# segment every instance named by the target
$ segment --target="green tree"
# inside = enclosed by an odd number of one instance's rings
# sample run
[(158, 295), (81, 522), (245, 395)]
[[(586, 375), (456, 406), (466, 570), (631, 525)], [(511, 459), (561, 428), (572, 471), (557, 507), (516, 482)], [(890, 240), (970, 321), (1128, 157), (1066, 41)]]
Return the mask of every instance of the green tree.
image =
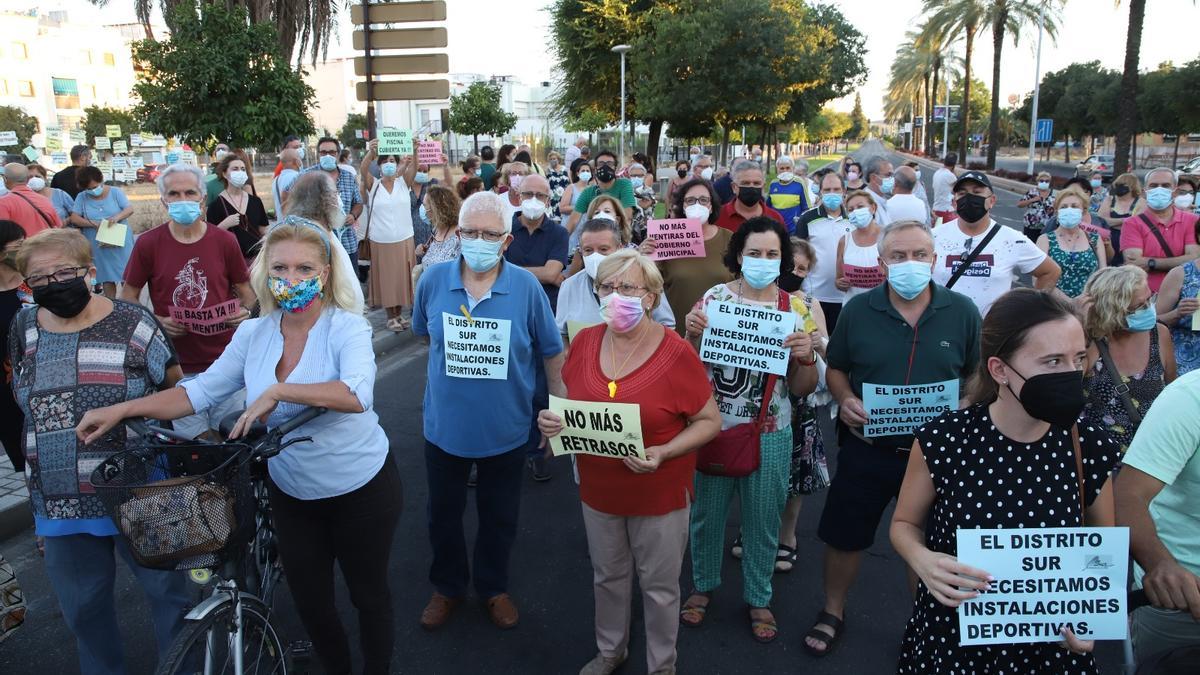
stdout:
[(367, 141), (357, 136), (356, 133), (368, 129), (366, 115), (357, 113), (350, 113), (347, 117), (347, 121), (338, 132), (337, 136), (343, 147), (347, 147), (361, 150), (366, 148)]
[(1190, 132), (1200, 129), (1200, 116), (1193, 98), (1200, 85), (1200, 60), (1196, 60), (1181, 68), (1176, 68), (1170, 63), (1163, 64), (1156, 70), (1141, 76), (1138, 106), (1141, 121), (1138, 130), (1175, 136), (1172, 166), (1178, 165), (1180, 138)]
[(859, 141), (863, 139), (868, 135), (870, 128), (870, 123), (863, 111), (861, 101), (860, 95), (856, 93), (854, 106), (850, 116), (851, 123), (844, 136), (845, 139), (850, 140)]
[(219, 141), (234, 147), (275, 146), (287, 134), (306, 136), (315, 130), (308, 112), (315, 99), (314, 90), (303, 81), (302, 72), (293, 71), (280, 51), (275, 29), (267, 24), (250, 24), (245, 8), (228, 9), (217, 3), (203, 5), (198, 15), (186, 4), (175, 9), (176, 28), (168, 41), (143, 40), (134, 44), (134, 60), (144, 65), (133, 91), (140, 101), (133, 111), (149, 131), (166, 135), (173, 134), (192, 145), (208, 151)]
[[(27, 146), (32, 142), (32, 136), (38, 132), (39, 128), (37, 119), (20, 108), (13, 106), (0, 106), (0, 131), (13, 131), (17, 134), (18, 145), (22, 147)], [(13, 149), (6, 149), (10, 152), (19, 151), (20, 147)]]
[(607, 113), (595, 108), (582, 108), (564, 118), (563, 129), (572, 133), (581, 132), (587, 132), (589, 139), (589, 146), (592, 142), (592, 135), (610, 125), (610, 119)]
[(106, 126), (111, 125), (120, 125), (124, 138), (140, 130), (140, 126), (134, 115), (129, 111), (110, 107), (90, 106), (84, 109), (85, 116), (82, 121), (81, 125), (84, 131), (86, 144), (91, 145), (96, 137), (106, 137)]
[[(960, 116), (958, 123), (952, 120), (950, 124), (950, 130), (951, 138), (969, 138), (973, 135), (982, 135), (988, 132), (991, 94), (986, 85), (977, 77), (969, 88), (970, 98), (964, 105), (962, 96), (964, 91), (969, 90), (958, 80), (952, 80), (950, 86), (950, 104), (960, 106), (960, 111), (968, 109), (974, 110), (978, 113), (975, 117), (970, 119)], [(963, 153), (960, 157), (967, 157)]]
[(456, 133), (472, 136), (474, 152), (478, 153), (478, 135), (483, 134), (498, 136), (508, 132), (516, 125), (517, 115), (503, 111), (501, 104), (501, 91), (497, 85), (485, 82), (473, 82), (463, 93), (450, 96), (449, 119), (450, 130)]

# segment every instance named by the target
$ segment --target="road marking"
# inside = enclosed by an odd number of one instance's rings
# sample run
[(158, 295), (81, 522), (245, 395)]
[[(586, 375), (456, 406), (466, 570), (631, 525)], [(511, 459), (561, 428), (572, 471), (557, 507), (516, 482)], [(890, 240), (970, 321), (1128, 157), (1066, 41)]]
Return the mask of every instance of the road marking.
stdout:
[(377, 363), (377, 381), (384, 379), (399, 370), (409, 365), (413, 362), (427, 355), (427, 346), (422, 340), (418, 339), (399, 349), (385, 353)]

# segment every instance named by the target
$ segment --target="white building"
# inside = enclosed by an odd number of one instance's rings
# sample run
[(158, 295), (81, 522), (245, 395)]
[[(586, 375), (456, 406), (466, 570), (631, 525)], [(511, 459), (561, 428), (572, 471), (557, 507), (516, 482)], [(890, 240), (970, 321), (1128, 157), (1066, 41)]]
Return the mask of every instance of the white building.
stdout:
[(366, 104), (356, 100), (355, 85), (358, 79), (354, 73), (353, 58), (331, 59), (313, 66), (305, 64), (304, 81), (315, 89), (316, 103), (310, 112), (319, 135), (327, 131), (334, 136), (345, 124), (350, 113), (365, 114)]
[[(95, 105), (126, 109), (133, 105), (132, 94), (135, 76), (129, 41), (120, 28), (71, 22), (66, 12), (57, 11), (39, 15), (37, 8), (24, 11), (0, 10), (0, 67), (0, 105), (14, 106), (37, 118), (40, 132), (56, 127), (65, 132), (80, 126), (84, 108)], [(44, 143), (44, 132), (33, 139), (40, 148)]]

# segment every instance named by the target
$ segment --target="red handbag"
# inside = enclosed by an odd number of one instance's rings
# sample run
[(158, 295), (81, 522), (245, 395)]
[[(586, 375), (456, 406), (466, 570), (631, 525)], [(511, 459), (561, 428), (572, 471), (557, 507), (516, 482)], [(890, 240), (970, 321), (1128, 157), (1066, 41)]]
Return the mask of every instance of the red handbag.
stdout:
[[(697, 450), (697, 470), (707, 475), (730, 477), (743, 477), (751, 474), (759, 468), (761, 460), (761, 436), (778, 376), (770, 373), (766, 379), (766, 384), (759, 413), (754, 421), (740, 424), (722, 431), (711, 441)], [(788, 294), (780, 290), (780, 310), (788, 310), (790, 301)]]

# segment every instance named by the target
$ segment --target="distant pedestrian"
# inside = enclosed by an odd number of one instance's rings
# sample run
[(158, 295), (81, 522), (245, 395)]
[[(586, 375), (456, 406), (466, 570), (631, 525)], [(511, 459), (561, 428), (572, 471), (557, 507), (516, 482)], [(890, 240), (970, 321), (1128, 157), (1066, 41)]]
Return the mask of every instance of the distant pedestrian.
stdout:
[[(128, 220), (134, 210), (125, 194), (118, 187), (105, 185), (103, 172), (93, 166), (85, 166), (76, 171), (81, 191), (76, 197), (68, 224), (80, 230), (92, 245), (92, 259), (96, 267), (95, 283), (102, 284), (103, 293), (110, 298), (116, 297), (118, 283), (123, 281), (126, 265), (132, 252), (134, 240), (132, 227), (128, 226)], [(118, 246), (97, 241), (98, 228), (105, 222), (126, 225), (122, 243)]]
[(1027, 191), (1017, 203), (1018, 207), (1025, 209), (1023, 234), (1032, 241), (1036, 241), (1043, 231), (1048, 221), (1054, 214), (1053, 202), (1054, 196), (1051, 186), (1051, 175), (1044, 171), (1037, 174), (1035, 187)]
[(70, 196), (73, 201), (82, 189), (78, 183), (78, 171), (82, 168), (90, 165), (92, 157), (92, 149), (86, 145), (76, 145), (71, 148), (69, 156), (71, 164), (57, 172), (51, 182), (51, 187), (61, 190)]
[(932, 181), (934, 196), (932, 206), (933, 215), (935, 222), (931, 225), (941, 224), (935, 221), (947, 222), (956, 218), (954, 203), (954, 191), (953, 187), (958, 178), (955, 169), (958, 156), (954, 153), (949, 153), (944, 158), (941, 166), (934, 174)]
[[(0, 200), (0, 219), (11, 220), (21, 226), (28, 237), (46, 229), (62, 227), (62, 223), (52, 201), (27, 185), (33, 175), (26, 166), (16, 163), (9, 163), (5, 168), (3, 179), (8, 191)], [(36, 179), (44, 185), (44, 180), (40, 176)]]

